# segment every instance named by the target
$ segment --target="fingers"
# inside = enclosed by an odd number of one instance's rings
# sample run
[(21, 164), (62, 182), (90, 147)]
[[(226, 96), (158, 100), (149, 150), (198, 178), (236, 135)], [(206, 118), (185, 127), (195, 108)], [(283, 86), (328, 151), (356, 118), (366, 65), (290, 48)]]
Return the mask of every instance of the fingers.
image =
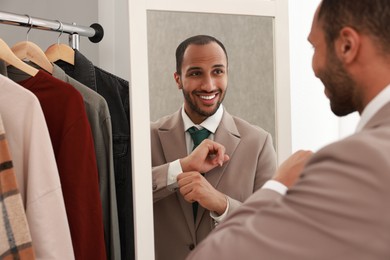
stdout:
[(299, 150), (289, 157), (283, 164), (288, 165), (291, 167), (297, 168), (298, 170), (302, 170), (303, 168), (306, 164), (313, 154), (313, 152), (308, 150)]
[(200, 193), (199, 191), (203, 181), (205, 181), (204, 177), (198, 172), (186, 172), (182, 173), (177, 176), (177, 181), (179, 188), (180, 193), (181, 193), (185, 200), (191, 203), (198, 200), (200, 198), (198, 198)]
[(217, 166), (221, 166), (229, 160), (229, 156), (226, 154), (224, 146), (218, 143), (208, 139), (206, 139), (189, 155), (184, 158), (180, 159), (181, 166), (184, 172), (189, 171), (198, 171), (204, 173), (209, 171)]
[(214, 141), (207, 139), (206, 139), (197, 147), (200, 149), (206, 149), (206, 147), (208, 152), (207, 154), (207, 158), (213, 162), (211, 163), (217, 164), (221, 167), (225, 162), (229, 160), (229, 156), (225, 153), (226, 151), (225, 147), (222, 145)]
[(226, 153), (225, 155), (226, 150), (224, 146), (218, 143), (214, 142), (213, 142), (209, 145), (212, 145), (212, 150), (215, 152), (216, 156), (216, 162), (220, 165), (218, 166), (222, 166), (225, 162), (229, 160), (229, 157)]
[(300, 176), (307, 162), (311, 157), (314, 153), (311, 151), (301, 150), (296, 152), (283, 162), (278, 169), (275, 174), (274, 179), (282, 183), (289, 188), (289, 187), (293, 186)]
[(197, 180), (199, 181), (200, 178), (203, 178), (199, 172), (193, 171), (189, 171), (191, 172), (184, 172), (178, 175), (177, 178), (177, 182), (179, 186), (179, 187), (187, 185)]
[(294, 153), (294, 154), (289, 157), (293, 159), (296, 161), (305, 162), (313, 155), (313, 152), (309, 150), (300, 150)]
[(186, 173), (179, 174), (178, 177), (179, 192), (187, 202), (192, 203), (196, 201), (204, 208), (213, 211), (217, 212), (219, 215), (226, 211), (227, 204), (227, 200), (226, 195), (222, 193), (217, 190), (207, 181), (205, 177), (198, 172), (184, 172)]

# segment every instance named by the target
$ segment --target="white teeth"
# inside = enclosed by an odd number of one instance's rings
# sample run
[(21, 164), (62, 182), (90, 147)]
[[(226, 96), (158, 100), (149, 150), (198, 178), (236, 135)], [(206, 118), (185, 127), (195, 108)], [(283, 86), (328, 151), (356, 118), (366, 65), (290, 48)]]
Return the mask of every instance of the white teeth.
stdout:
[(201, 99), (211, 100), (211, 99), (215, 98), (216, 95), (214, 94), (215, 95), (207, 96), (200, 96)]

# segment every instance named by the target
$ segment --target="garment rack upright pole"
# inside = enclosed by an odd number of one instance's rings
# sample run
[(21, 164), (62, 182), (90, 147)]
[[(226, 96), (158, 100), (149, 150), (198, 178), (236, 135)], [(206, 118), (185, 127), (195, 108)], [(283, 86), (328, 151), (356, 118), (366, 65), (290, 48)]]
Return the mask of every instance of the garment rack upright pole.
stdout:
[[(79, 36), (84, 36), (89, 38), (91, 42), (97, 43), (101, 41), (104, 35), (104, 31), (102, 26), (96, 22), (89, 27), (66, 23), (56, 20), (50, 20), (34, 17), (27, 15), (23, 15), (0, 11), (0, 24), (5, 24), (17, 26), (32, 27), (30, 28), (49, 31), (66, 33), (70, 35), (69, 40), (69, 45), (74, 48), (78, 48), (79, 43), (73, 41), (79, 41)], [(71, 37), (76, 35), (78, 37)]]

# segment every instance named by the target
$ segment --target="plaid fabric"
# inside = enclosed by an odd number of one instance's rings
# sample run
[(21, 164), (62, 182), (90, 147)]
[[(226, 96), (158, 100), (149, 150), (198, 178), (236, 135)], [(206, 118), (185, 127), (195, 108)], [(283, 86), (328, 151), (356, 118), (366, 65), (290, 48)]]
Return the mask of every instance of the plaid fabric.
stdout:
[(4, 260), (19, 259), (24, 260), (35, 259), (35, 255), (33, 250), (31, 237), (23, 205), (21, 196), (19, 192), (13, 167), (9, 151), (2, 120), (0, 115), (0, 259)]

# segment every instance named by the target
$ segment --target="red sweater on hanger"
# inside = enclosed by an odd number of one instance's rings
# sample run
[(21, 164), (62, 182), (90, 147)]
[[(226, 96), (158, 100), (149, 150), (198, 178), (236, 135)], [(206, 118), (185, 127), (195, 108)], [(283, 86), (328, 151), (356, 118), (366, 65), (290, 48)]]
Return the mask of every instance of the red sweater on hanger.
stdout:
[(102, 214), (98, 183), (98, 175), (93, 140), (82, 97), (77, 90), (70, 85), (53, 77), (40, 69), (37, 75), (18, 83), (36, 95), (40, 102), (46, 120), (52, 143), (59, 172), (65, 205), (72, 238), (73, 247), (76, 259), (89, 260), (106, 259)]

